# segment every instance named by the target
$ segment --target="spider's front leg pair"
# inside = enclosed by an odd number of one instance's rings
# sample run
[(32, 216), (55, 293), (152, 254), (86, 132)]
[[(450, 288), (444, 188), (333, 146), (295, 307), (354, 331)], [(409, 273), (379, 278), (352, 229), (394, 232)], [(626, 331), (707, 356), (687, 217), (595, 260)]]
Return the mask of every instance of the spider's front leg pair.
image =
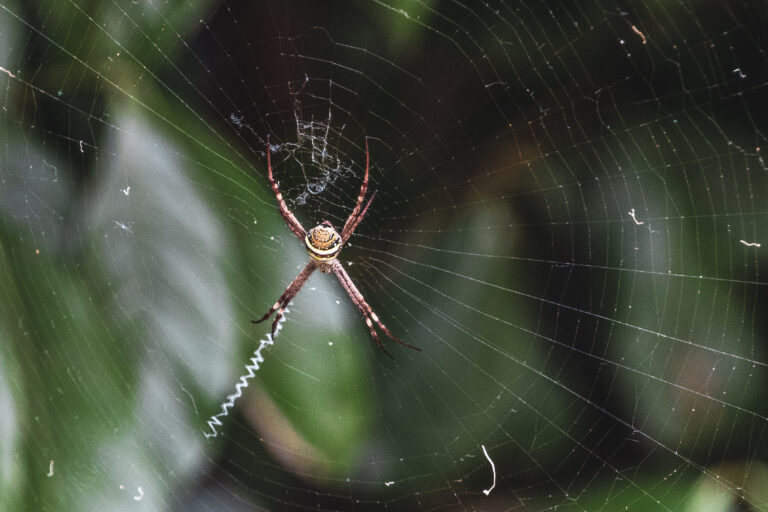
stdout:
[(278, 201), (279, 210), (292, 232), (304, 242), (310, 257), (310, 261), (286, 289), (277, 301), (261, 319), (251, 321), (256, 324), (267, 319), (277, 310), (271, 332), (273, 337), (287, 305), (301, 289), (313, 272), (317, 269), (324, 273), (334, 273), (356, 306), (361, 311), (372, 337), (377, 344), (387, 355), (391, 356), (380, 341), (374, 325), (381, 329), (388, 337), (402, 345), (417, 350), (421, 349), (404, 342), (393, 336), (389, 330), (376, 315), (337, 258), (342, 248), (366, 214), (375, 194), (373, 193), (364, 207), (362, 206), (367, 190), (369, 174), (369, 154), (368, 143), (366, 139), (366, 167), (361, 189), (354, 208), (339, 234), (328, 220), (322, 222), (307, 232), (286, 205), (273, 176), (271, 165), (271, 150), (268, 136), (267, 148), (268, 177), (273, 191)]

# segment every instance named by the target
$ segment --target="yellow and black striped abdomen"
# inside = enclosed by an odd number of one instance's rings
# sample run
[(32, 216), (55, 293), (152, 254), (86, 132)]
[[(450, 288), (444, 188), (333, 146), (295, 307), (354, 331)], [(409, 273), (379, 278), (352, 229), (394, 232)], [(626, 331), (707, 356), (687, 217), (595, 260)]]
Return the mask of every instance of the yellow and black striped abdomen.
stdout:
[(329, 261), (335, 259), (341, 250), (342, 245), (340, 236), (328, 221), (325, 221), (309, 230), (305, 238), (305, 243), (310, 256), (315, 259), (321, 261)]

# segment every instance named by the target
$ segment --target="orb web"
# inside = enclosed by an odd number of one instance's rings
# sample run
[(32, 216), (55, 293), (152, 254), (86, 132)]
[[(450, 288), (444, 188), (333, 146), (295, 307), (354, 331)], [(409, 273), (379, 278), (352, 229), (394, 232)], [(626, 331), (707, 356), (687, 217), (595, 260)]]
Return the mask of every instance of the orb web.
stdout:
[[(697, 510), (768, 510), (766, 291), (768, 167), (765, 162), (766, 102), (765, 12), (756, 4), (555, 2), (418, 2), (213, 1), (174, 5), (151, 2), (2, 2), (0, 6), (0, 288), (4, 305), (0, 333), (0, 509), (127, 510), (138, 502), (152, 510), (332, 509)], [(307, 262), (307, 253), (282, 220), (266, 176), (266, 150), (286, 202), (306, 228), (327, 219), (340, 229), (355, 203), (365, 168), (365, 140), (370, 146), (372, 207), (339, 256), (352, 279), (393, 334), (423, 352), (388, 346), (394, 361), (377, 350), (355, 306), (332, 277), (315, 273), (297, 296), (274, 344), (263, 326), (252, 325)]]

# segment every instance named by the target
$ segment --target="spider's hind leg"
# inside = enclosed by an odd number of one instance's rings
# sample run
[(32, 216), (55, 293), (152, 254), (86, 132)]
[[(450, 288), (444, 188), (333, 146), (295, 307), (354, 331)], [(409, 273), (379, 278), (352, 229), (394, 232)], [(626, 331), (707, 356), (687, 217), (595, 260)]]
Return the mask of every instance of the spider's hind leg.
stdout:
[(421, 349), (404, 342), (393, 336), (389, 330), (379, 319), (352, 281), (341, 264), (336, 260), (333, 264), (332, 269), (347, 293), (364, 317), (365, 322), (368, 327), (372, 337), (379, 347), (392, 359), (392, 356), (384, 347), (380, 340), (375, 328), (374, 323), (391, 339), (404, 346), (410, 348), (421, 351)]
[(388, 328), (379, 320), (376, 314), (372, 311), (370, 311), (369, 315), (381, 330), (391, 339), (401, 345), (421, 352), (422, 349), (413, 345), (406, 343), (392, 335)]
[(271, 337), (274, 339), (280, 320), (284, 317), (284, 312), (288, 304), (293, 298), (298, 290), (295, 291), (295, 292), (286, 296), (281, 296), (280, 300), (261, 318), (258, 320), (251, 320), (251, 323), (257, 324), (269, 318), (276, 309), (278, 311), (272, 324), (271, 333)]
[(272, 324), (271, 331), (271, 337), (274, 338), (280, 321), (284, 316), (284, 312), (288, 304), (293, 298), (295, 296), (295, 292), (294, 294), (287, 297), (282, 303), (278, 302), (259, 320), (251, 320), (251, 323), (256, 324), (260, 323), (269, 318), (277, 308), (277, 314)]
[(268, 311), (263, 317), (257, 320), (251, 320), (251, 323), (256, 324), (260, 323), (268, 319), (274, 312), (276, 310), (280, 307), (282, 299), (283, 299), (285, 294), (284, 294), (280, 298)]
[(264, 316), (258, 320), (251, 320), (251, 323), (257, 324), (266, 320), (277, 310), (277, 315), (273, 323), (271, 332), (274, 337), (279, 321), (283, 316), (285, 309), (289, 303), (296, 295), (316, 268), (314, 264), (310, 261), (294, 280), (289, 285), (280, 297)]
[(364, 313), (365, 322), (368, 327), (372, 337), (379, 348), (388, 356), (392, 359), (395, 359), (390, 353), (384, 346), (380, 340), (376, 331), (374, 327), (370, 317)]

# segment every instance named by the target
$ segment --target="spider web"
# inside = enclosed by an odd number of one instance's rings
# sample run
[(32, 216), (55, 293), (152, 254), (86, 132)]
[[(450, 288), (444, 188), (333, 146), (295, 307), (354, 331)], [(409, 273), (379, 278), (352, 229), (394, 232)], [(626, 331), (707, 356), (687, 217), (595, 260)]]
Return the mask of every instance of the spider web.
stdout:
[[(543, 2), (389, 1), (29, 2), (0, 0), (0, 340), (0, 510), (375, 510), (768, 510), (768, 375), (767, 330), (768, 166), (764, 160), (768, 78), (766, 6), (757, 2)], [(259, 319), (307, 262), (306, 252), (284, 223), (266, 177), (267, 143), (282, 194), (306, 229), (327, 219), (339, 230), (354, 206), (365, 167), (366, 140), (370, 148), (372, 207), (339, 257), (353, 280), (394, 335), (423, 349), (418, 353), (390, 342), (393, 361), (377, 350), (356, 308), (333, 276), (316, 272), (297, 295), (273, 345)]]

